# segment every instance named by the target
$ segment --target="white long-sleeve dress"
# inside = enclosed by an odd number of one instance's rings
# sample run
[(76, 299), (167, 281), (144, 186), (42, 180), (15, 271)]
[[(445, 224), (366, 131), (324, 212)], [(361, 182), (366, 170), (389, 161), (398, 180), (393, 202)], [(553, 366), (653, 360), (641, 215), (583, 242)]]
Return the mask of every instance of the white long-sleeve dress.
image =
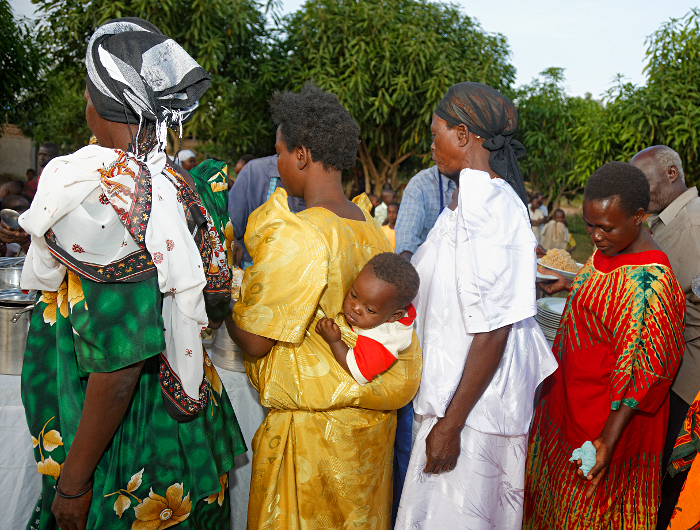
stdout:
[[(414, 407), (419, 425), (402, 494), (396, 528), (441, 530), (517, 529), (521, 528), (527, 439), (536, 387), (558, 366), (535, 319), (536, 242), (525, 206), (509, 185), (501, 179), (493, 179), (485, 172), (466, 169), (460, 175), (459, 205), (455, 211), (445, 208), (426, 240), (411, 260), (421, 277), (420, 291), (414, 303), (417, 311), (416, 330), (423, 352), (423, 373), (420, 388), (414, 400)], [(426, 461), (426, 437), (439, 418), (443, 417), (459, 383), (474, 334), (490, 331), (508, 325), (512, 326), (503, 357), (490, 384), (469, 415), (461, 434), (461, 453), (455, 469), (443, 474), (423, 474)]]

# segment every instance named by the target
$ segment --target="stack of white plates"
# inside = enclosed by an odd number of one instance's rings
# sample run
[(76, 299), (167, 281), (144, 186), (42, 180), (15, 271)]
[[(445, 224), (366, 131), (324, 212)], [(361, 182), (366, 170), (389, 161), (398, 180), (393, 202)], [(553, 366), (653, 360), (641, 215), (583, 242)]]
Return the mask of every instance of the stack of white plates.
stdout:
[(566, 299), (562, 298), (556, 298), (548, 297), (537, 300), (538, 310), (535, 318), (542, 330), (547, 340), (554, 341), (562, 316), (566, 303)]

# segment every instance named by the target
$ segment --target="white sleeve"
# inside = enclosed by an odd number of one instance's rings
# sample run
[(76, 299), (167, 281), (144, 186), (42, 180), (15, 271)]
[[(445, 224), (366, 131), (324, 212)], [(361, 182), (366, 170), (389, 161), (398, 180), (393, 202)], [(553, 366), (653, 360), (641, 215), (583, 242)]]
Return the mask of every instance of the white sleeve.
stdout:
[(463, 170), (460, 179), (458, 227), (455, 246), (457, 293), (466, 333), (471, 334), (490, 331), (522, 320), (536, 314), (535, 286), (536, 266), (535, 250), (537, 243), (531, 228), (526, 208), (507, 182), (501, 179), (491, 179), (487, 173), (473, 170)]
[(350, 348), (347, 353), (346, 361), (350, 370), (351, 374), (358, 384), (365, 385), (368, 381), (362, 374), (357, 364), (353, 348)]

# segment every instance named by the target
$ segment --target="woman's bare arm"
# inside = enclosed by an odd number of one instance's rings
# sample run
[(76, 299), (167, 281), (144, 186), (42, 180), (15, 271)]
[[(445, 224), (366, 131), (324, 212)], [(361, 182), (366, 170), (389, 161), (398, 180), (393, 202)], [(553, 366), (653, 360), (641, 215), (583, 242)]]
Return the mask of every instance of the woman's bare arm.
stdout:
[[(67, 495), (74, 495), (83, 491), (88, 487), (95, 469), (122, 420), (131, 399), (144, 362), (142, 361), (117, 371), (106, 373), (94, 373), (89, 375), (84, 403), (78, 428), (62, 469), (59, 482), (59, 489)], [(60, 528), (85, 530), (91, 494), (75, 499), (66, 499), (56, 494), (52, 507), (52, 511)]]
[(510, 325), (484, 333), (476, 333), (471, 344), (460, 382), (451, 401), (446, 410), (444, 417), (439, 419), (426, 438), (426, 454), (427, 460), (424, 473), (438, 473), (452, 470), (456, 465), (460, 452), (460, 435), (469, 414), (490, 383), (503, 355), (511, 327)]
[[(592, 442), (596, 450), (596, 463), (585, 477), (580, 469), (577, 470), (578, 477), (587, 480), (591, 482), (586, 491), (586, 498), (588, 499), (592, 497), (598, 485), (607, 473), (616, 446), (624, 430), (634, 415), (635, 409), (623, 404), (621, 404), (618, 410), (611, 410), (605, 425), (600, 435)], [(580, 459), (576, 465), (582, 465)]]
[(259, 358), (268, 354), (276, 342), (275, 340), (260, 336), (243, 330), (236, 325), (232, 318), (232, 314), (230, 312), (225, 321), (227, 330), (231, 339), (246, 353), (251, 356)]

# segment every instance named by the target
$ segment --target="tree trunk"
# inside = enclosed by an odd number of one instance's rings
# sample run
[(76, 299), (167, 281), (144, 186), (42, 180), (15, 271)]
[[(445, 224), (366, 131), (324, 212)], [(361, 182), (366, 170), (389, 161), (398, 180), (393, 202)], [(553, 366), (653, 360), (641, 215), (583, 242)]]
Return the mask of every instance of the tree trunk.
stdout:
[[(366, 188), (367, 193), (373, 193), (379, 196), (383, 188), (384, 182), (389, 181), (395, 189), (398, 183), (397, 174), (398, 168), (401, 163), (413, 155), (413, 150), (400, 155), (392, 150), (388, 153), (377, 152), (379, 159), (379, 169), (374, 161), (371, 153), (370, 153), (364, 140), (361, 140), (359, 148), (359, 158), (363, 168), (365, 176)], [(398, 152), (398, 144), (394, 147)]]

